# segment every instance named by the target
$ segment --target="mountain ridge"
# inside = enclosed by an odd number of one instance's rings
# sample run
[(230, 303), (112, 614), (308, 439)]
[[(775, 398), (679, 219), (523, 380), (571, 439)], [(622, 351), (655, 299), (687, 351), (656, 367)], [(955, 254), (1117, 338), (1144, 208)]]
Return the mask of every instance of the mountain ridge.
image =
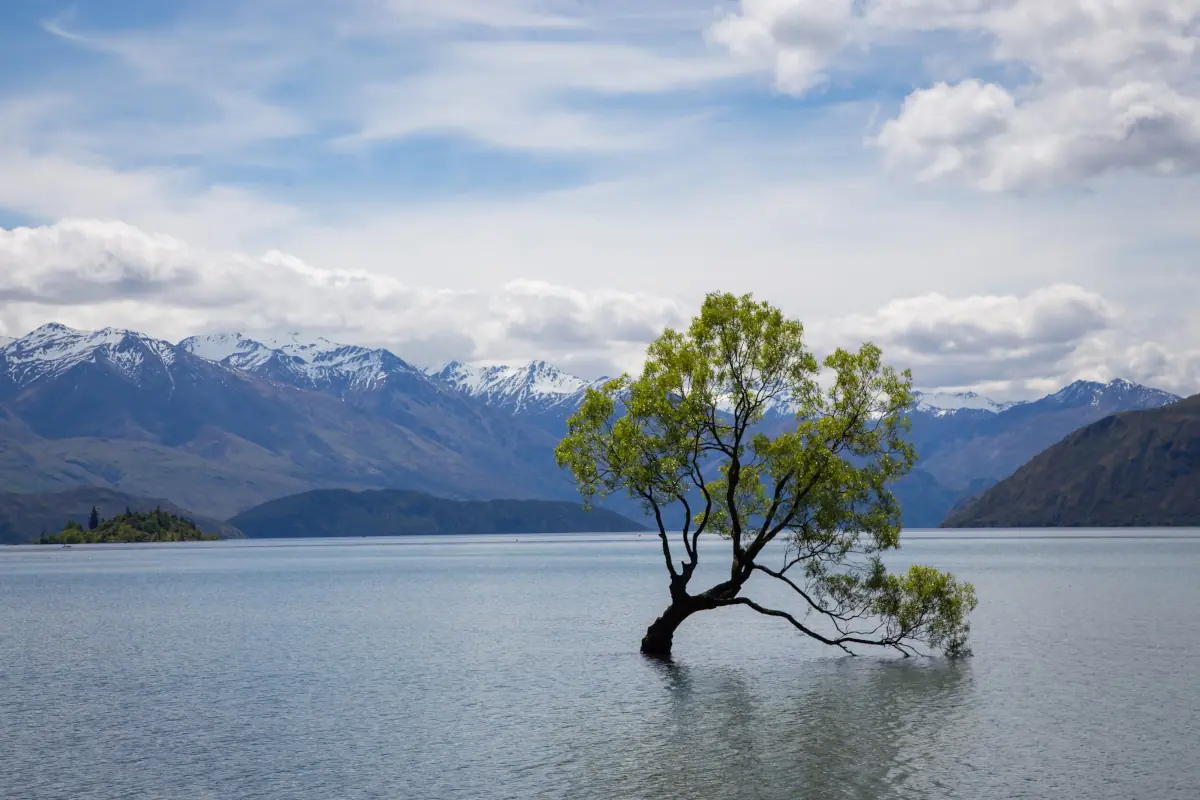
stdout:
[(567, 496), (571, 486), (554, 465), (547, 433), (438, 385), (398, 359), (387, 379), (367, 386), (339, 383), (313, 386), (307, 375), (292, 372), (259, 374), (196, 356), (187, 349), (127, 331), (80, 332), (60, 326), (45, 326), (0, 350), (0, 476), (31, 492), (82, 484), (105, 485), (112, 489), (159, 494), (218, 515), (227, 515), (272, 497), (330, 485), (360, 488), (403, 486), (455, 496)]
[(252, 538), (297, 538), (439, 534), (564, 533), (636, 532), (646, 530), (646, 526), (605, 509), (586, 511), (580, 503), (545, 500), (495, 500), (457, 501), (404, 490), (374, 490), (357, 492), (336, 489), (314, 491), (270, 501), (238, 514), (229, 521)]
[(1018, 527), (1119, 527), (1200, 526), (1200, 394), (1160, 408), (1131, 411), (1108, 416), (1076, 431), (1026, 463), (1012, 475), (954, 511), (941, 525), (948, 528)]
[[(212, 333), (188, 337), (176, 345), (121, 328), (82, 332), (52, 322), (0, 348), (0, 482), (23, 491), (51, 491), (82, 484), (159, 495), (218, 516), (228, 516), (269, 499), (314, 489), (404, 488), (458, 499), (517, 498), (569, 499), (578, 496), (568, 478), (554, 463), (553, 450), (588, 388), (601, 383), (570, 375), (541, 360), (518, 366), (473, 366), (455, 361), (438, 370), (421, 370), (388, 351), (290, 335), (270, 337)], [(963, 498), (988, 488), (1073, 431), (1108, 414), (1174, 402), (1174, 395), (1118, 379), (1107, 383), (1078, 381), (1038, 400), (1003, 404), (970, 392), (916, 393), (910, 437), (920, 457), (916, 471), (894, 485), (908, 526), (935, 527)], [(790, 425), (792, 412), (783, 402), (763, 422), (772, 430)], [(634, 503), (614, 498), (609, 506), (639, 516)]]

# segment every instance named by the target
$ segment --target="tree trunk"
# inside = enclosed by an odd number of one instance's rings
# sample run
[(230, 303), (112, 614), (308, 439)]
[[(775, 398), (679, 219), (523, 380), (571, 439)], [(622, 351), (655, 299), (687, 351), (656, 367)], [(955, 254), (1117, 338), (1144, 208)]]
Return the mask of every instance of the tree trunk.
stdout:
[(670, 659), (674, 633), (681, 623), (701, 608), (697, 603), (691, 602), (692, 598), (685, 600), (675, 600), (662, 615), (651, 624), (641, 642), (641, 651), (644, 655), (664, 659)]

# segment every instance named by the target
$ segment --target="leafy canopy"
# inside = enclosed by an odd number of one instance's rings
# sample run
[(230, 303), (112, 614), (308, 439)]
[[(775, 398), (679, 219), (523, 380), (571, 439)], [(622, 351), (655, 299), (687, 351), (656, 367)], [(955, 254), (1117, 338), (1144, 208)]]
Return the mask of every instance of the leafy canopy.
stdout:
[(191, 520), (173, 515), (156, 508), (154, 511), (134, 513), (127, 509), (125, 513), (108, 520), (100, 520), (97, 510), (93, 509), (87, 530), (76, 521), (69, 521), (62, 531), (54, 535), (43, 534), (34, 543), (43, 544), (130, 543), (135, 542), (166, 542), (216, 540), (218, 536), (203, 533)]
[[(887, 486), (913, 467), (917, 455), (906, 440), (912, 376), (884, 364), (879, 347), (866, 343), (855, 353), (840, 348), (820, 361), (805, 347), (803, 325), (753, 297), (713, 293), (686, 331), (667, 330), (650, 345), (641, 376), (622, 376), (588, 392), (555, 453), (560, 466), (570, 469), (588, 505), (619, 492), (638, 499), (657, 521), (674, 602), (709, 608), (737, 604), (786, 619), (805, 634), (847, 650), (853, 644), (891, 647), (909, 655), (917, 641), (956, 655), (966, 654), (967, 616), (976, 604), (973, 587), (929, 567), (915, 566), (903, 575), (889, 575), (880, 554), (900, 546), (900, 508)], [(823, 631), (806, 625), (789, 612), (765, 608), (740, 594), (754, 574), (784, 582), (823, 624)], [(698, 541), (702, 534), (717, 534), (730, 542), (730, 579), (695, 596), (686, 590), (700, 557)], [(783, 561), (776, 570), (761, 563), (766, 547), (777, 539), (785, 544)], [(668, 509), (681, 509), (683, 521), (675, 535), (668, 535)], [(786, 425), (767, 412), (783, 408), (791, 414)], [(672, 541), (683, 548), (677, 563)]]

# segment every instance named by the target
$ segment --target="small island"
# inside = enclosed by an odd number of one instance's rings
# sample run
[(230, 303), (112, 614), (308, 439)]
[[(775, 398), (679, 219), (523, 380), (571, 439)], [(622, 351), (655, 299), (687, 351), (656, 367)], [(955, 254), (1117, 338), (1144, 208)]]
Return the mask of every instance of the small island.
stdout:
[(132, 512), (128, 509), (122, 514), (107, 520), (101, 520), (94, 507), (87, 528), (72, 520), (56, 535), (44, 534), (35, 540), (35, 544), (60, 545), (108, 543), (206, 541), (219, 540), (219, 536), (202, 532), (192, 520), (168, 513), (158, 508), (149, 512)]

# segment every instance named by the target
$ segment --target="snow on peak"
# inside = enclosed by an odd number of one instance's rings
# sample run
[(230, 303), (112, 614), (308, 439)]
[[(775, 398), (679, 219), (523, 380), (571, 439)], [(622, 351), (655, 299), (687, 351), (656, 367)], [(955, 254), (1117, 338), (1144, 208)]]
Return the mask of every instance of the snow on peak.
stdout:
[(1180, 399), (1177, 395), (1131, 382), (1125, 379), (1118, 378), (1106, 383), (1091, 381), (1076, 381), (1044, 399), (1044, 401), (1066, 406), (1098, 406), (1106, 402), (1117, 404), (1124, 410), (1146, 409), (1158, 407), (1172, 403)]
[(916, 398), (915, 409), (938, 416), (943, 416), (961, 410), (975, 410), (993, 413), (999, 413), (1013, 407), (1016, 403), (1001, 403), (973, 392), (930, 392), (914, 391), (912, 395)]
[(135, 381), (148, 361), (157, 361), (166, 366), (175, 362), (176, 352), (172, 345), (126, 329), (108, 328), (97, 331), (85, 331), (73, 329), (58, 323), (49, 323), (18, 339), (8, 342), (3, 348), (6, 371), (18, 387), (25, 387), (40, 379), (62, 374), (80, 364), (90, 362), (105, 362)]
[(590, 381), (568, 374), (541, 360), (522, 365), (475, 365), (453, 361), (438, 370), (433, 370), (428, 373), (433, 379), (467, 395), (483, 400), (490, 405), (507, 407), (518, 413), (531, 408), (544, 409), (577, 402), (589, 387), (601, 384), (606, 378)]
[(417, 371), (386, 350), (339, 344), (324, 338), (308, 339), (297, 333), (251, 338), (239, 333), (218, 333), (191, 337), (180, 342), (180, 347), (202, 358), (244, 371), (295, 384), (317, 388), (369, 389), (386, 382), (392, 373), (413, 373)]
[(270, 356), (266, 355), (267, 348), (258, 342), (247, 338), (238, 333), (223, 333), (200, 336), (192, 336), (181, 341), (178, 346), (201, 358), (215, 362), (226, 362), (228, 358), (241, 361), (261, 356), (263, 360)]

